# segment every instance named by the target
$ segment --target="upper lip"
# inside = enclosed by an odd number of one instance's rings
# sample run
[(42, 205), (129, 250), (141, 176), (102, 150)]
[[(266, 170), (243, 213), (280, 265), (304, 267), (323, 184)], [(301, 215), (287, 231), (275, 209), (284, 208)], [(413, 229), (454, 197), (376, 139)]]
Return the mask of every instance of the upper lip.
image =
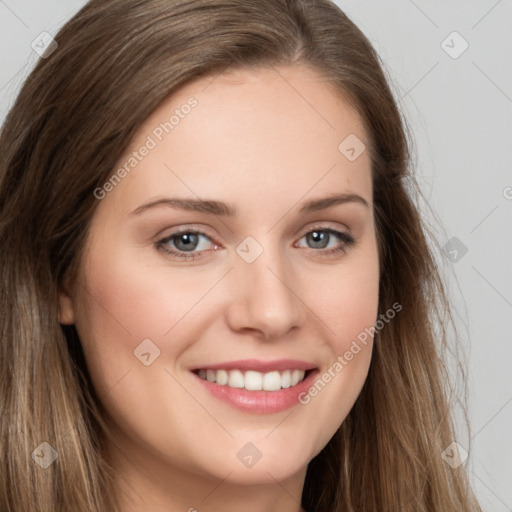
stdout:
[(191, 371), (196, 371), (201, 369), (205, 370), (209, 369), (214, 370), (232, 370), (237, 369), (245, 371), (258, 371), (264, 373), (274, 371), (280, 371), (297, 369), (302, 370), (308, 370), (315, 369), (316, 365), (303, 361), (292, 359), (283, 359), (270, 361), (266, 361), (254, 359), (244, 359), (246, 360), (241, 360), (225, 362), (214, 364), (207, 364), (195, 367)]

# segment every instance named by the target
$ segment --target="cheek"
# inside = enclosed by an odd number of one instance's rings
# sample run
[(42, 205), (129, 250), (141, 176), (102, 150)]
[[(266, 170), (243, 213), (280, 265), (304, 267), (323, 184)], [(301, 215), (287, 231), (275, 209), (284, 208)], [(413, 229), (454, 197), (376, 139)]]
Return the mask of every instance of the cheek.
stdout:
[(317, 275), (314, 288), (309, 287), (308, 295), (315, 306), (315, 312), (324, 322), (331, 346), (338, 355), (349, 349), (352, 341), (369, 328), (375, 325), (378, 313), (379, 276), (378, 259), (375, 245), (371, 244), (368, 249), (351, 255), (350, 259), (324, 275)]
[[(182, 311), (186, 306), (175, 287), (167, 285), (145, 266), (117, 253), (113, 247), (102, 246), (92, 251), (84, 266), (81, 291), (77, 300), (80, 305), (77, 316), (76, 323), (90, 372), (96, 387), (101, 392), (108, 392), (127, 371), (136, 372), (143, 365), (134, 352), (144, 340), (151, 339), (154, 346), (145, 342), (153, 359), (160, 349), (163, 336), (183, 315)], [(165, 306), (172, 303), (172, 309)]]
[[(93, 255), (87, 260), (86, 277), (84, 281), (92, 301), (88, 321), (98, 330), (105, 330), (114, 335), (112, 339), (135, 342), (147, 338), (161, 339), (185, 313), (189, 309), (200, 290), (195, 290), (193, 283), (178, 275), (170, 276), (163, 268), (155, 266), (151, 267), (136, 253), (140, 248), (131, 249), (120, 246), (118, 250), (114, 247), (105, 251), (97, 249)], [(110, 254), (105, 258), (104, 254)]]
[[(207, 300), (201, 300), (222, 276), (224, 270), (214, 272), (198, 267), (169, 270), (164, 263), (148, 263), (140, 255), (140, 248), (124, 247), (120, 244), (101, 244), (101, 239), (85, 260), (82, 292), (78, 300), (81, 304), (76, 323), (92, 379), (100, 393), (108, 393), (129, 372), (128, 380), (133, 381), (137, 378), (148, 379), (149, 375), (154, 375), (173, 365), (184, 351), (200, 337), (201, 329), (212, 323), (218, 312)], [(150, 352), (151, 365), (145, 367), (142, 355)]]
[[(166, 371), (173, 373), (172, 366), (195, 337), (195, 328), (189, 328), (195, 317), (194, 306), (211, 285), (212, 279), (186, 279), (186, 273), (174, 273), (172, 281), (161, 269), (150, 268), (136, 258), (124, 257), (105, 257), (106, 253), (114, 255), (116, 251), (96, 250), (87, 261), (85, 275), (81, 280), (84, 286), (79, 300), (82, 305), (76, 319), (76, 325), (82, 344), (92, 382), (100, 400), (111, 418), (130, 437), (178, 453), (189, 444), (181, 442), (191, 435), (190, 423), (183, 424), (173, 411), (186, 411), (191, 405), (190, 397)], [(168, 429), (175, 431), (176, 436), (169, 440)]]
[(379, 272), (376, 248), (372, 244), (372, 250), (362, 251), (344, 264), (337, 267), (330, 275), (317, 279), (314, 294), (310, 292), (311, 301), (316, 304), (315, 312), (323, 320), (328, 362), (321, 370), (313, 384), (300, 400), (311, 416), (323, 419), (321, 434), (316, 441), (316, 454), (325, 445), (348, 415), (361, 391), (367, 376), (372, 354), (373, 332), (378, 313)]
[(372, 354), (373, 332), (378, 313), (379, 277), (378, 260), (376, 250), (371, 251), (351, 268), (351, 272), (345, 276), (338, 296), (339, 300), (338, 308), (331, 306), (330, 313), (336, 334), (334, 345), (338, 363), (342, 364), (342, 369), (338, 366), (335, 368), (345, 373), (343, 380), (351, 379), (353, 388), (358, 393), (366, 378)]
[(348, 349), (351, 342), (367, 329), (375, 324), (378, 311), (378, 273), (367, 268), (362, 272), (355, 271), (349, 275), (340, 283), (338, 291), (326, 307), (328, 308), (328, 317), (336, 334), (334, 342), (337, 354), (342, 354)]

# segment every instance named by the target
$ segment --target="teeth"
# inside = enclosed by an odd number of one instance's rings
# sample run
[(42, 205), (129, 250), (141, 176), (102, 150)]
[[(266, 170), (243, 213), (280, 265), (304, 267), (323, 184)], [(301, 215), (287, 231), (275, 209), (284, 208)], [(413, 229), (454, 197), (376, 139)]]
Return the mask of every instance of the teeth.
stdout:
[(248, 390), (263, 390), (263, 378), (261, 372), (251, 371), (247, 371), (244, 376), (244, 387)]
[(283, 372), (281, 376), (281, 387), (283, 388), (287, 388), (291, 386), (291, 374), (290, 370), (287, 370)]
[(264, 374), (263, 379), (263, 389), (269, 391), (275, 391), (281, 389), (281, 377), (278, 371), (275, 371)]
[(302, 380), (304, 376), (304, 372), (303, 372), (300, 370), (293, 370), (292, 374), (291, 375), (291, 386), (293, 386), (297, 384), (298, 382)]
[(244, 376), (241, 371), (237, 370), (233, 370), (229, 372), (228, 384), (230, 387), (239, 388), (243, 388), (244, 386)]
[(226, 385), (236, 388), (244, 388), (248, 390), (254, 390), (275, 391), (288, 388), (296, 385), (304, 379), (305, 371), (296, 369), (292, 370), (278, 371), (273, 371), (265, 373), (254, 371), (246, 371), (245, 373), (240, 370), (207, 370), (201, 369), (198, 373), (199, 377), (213, 383), (220, 385)]
[(216, 372), (216, 382), (220, 385), (224, 385), (228, 384), (229, 380), (229, 376), (227, 371), (223, 370), (220, 370)]

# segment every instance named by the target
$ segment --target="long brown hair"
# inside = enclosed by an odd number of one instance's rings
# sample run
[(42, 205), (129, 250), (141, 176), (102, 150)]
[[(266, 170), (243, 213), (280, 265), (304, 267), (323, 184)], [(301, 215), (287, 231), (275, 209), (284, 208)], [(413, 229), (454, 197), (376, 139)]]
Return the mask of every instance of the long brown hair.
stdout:
[[(326, 447), (309, 464), (301, 505), (310, 512), (346, 512), (414, 510), (418, 512), (480, 512), (470, 488), (464, 467), (451, 468), (440, 455), (455, 439), (450, 406), (451, 395), (446, 362), (447, 324), (451, 319), (442, 281), (416, 199), (406, 125), (399, 112), (378, 55), (364, 35), (335, 4), (326, 0), (92, 0), (57, 33), (58, 49), (40, 60), (26, 81), (0, 132), (0, 332), (0, 435), (2, 462), (0, 473), (0, 510), (6, 512), (119, 511), (114, 499), (112, 471), (104, 451), (107, 428), (88, 375), (76, 330), (58, 323), (58, 291), (66, 276), (74, 277), (97, 201), (93, 191), (104, 184), (143, 121), (179, 86), (199, 76), (217, 74), (228, 68), (304, 64), (330, 79), (358, 110), (370, 138), (375, 209), (381, 266), (379, 312), (386, 312), (397, 301), (404, 309), (375, 336), (374, 351), (367, 380), (351, 412)], [(30, 454), (44, 441), (58, 453), (58, 461), (43, 471)]]

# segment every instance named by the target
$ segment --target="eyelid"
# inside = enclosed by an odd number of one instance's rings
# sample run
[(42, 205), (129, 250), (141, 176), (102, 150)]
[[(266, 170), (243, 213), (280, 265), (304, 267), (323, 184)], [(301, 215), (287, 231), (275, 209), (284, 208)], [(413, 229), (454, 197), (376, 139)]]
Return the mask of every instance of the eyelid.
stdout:
[(217, 242), (215, 236), (209, 233), (209, 229), (202, 226), (198, 227), (193, 224), (178, 224), (180, 225), (168, 228), (163, 231), (164, 232), (171, 230), (168, 235), (163, 235), (159, 234), (154, 237), (156, 242), (176, 236), (180, 234), (185, 233), (193, 232), (207, 237), (216, 245), (220, 246), (223, 245)]
[(320, 230), (331, 230), (345, 233), (350, 235), (350, 229), (345, 225), (339, 226), (340, 222), (336, 225), (331, 225), (336, 223), (327, 221), (325, 222), (318, 221), (310, 224), (302, 230), (301, 229), (299, 238), (301, 238), (313, 230), (317, 229)]

